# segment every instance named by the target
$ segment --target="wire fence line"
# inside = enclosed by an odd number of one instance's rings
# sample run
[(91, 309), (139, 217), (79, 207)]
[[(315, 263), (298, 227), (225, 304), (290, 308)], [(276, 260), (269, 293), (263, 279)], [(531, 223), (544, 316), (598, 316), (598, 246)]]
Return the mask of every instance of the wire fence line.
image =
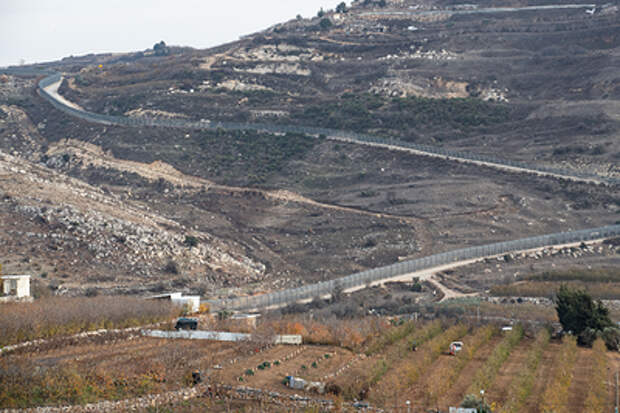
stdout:
[(346, 141), (359, 144), (371, 144), (413, 150), (429, 156), (450, 158), (466, 162), (483, 163), (493, 167), (504, 169), (511, 168), (527, 172), (560, 177), (569, 179), (599, 183), (615, 186), (620, 184), (620, 179), (593, 174), (564, 169), (532, 165), (523, 162), (498, 158), (491, 156), (447, 149), (435, 146), (412, 143), (389, 138), (381, 138), (376, 136), (348, 131), (317, 127), (255, 123), (242, 123), (204, 120), (172, 119), (162, 119), (99, 114), (74, 108), (66, 105), (59, 101), (44, 88), (62, 80), (62, 74), (46, 69), (18, 68), (0, 69), (0, 72), (14, 74), (47, 76), (39, 81), (38, 88), (41, 95), (56, 108), (75, 117), (91, 122), (108, 125), (115, 125), (131, 127), (161, 127), (206, 130), (223, 130), (236, 131), (255, 130), (273, 133), (296, 133), (308, 135), (321, 136), (334, 140)]
[(613, 225), (591, 229), (551, 234), (454, 250), (425, 257), (406, 261), (349, 275), (345, 277), (266, 294), (209, 301), (214, 307), (230, 310), (251, 310), (286, 305), (323, 296), (330, 295), (335, 291), (341, 291), (357, 287), (363, 287), (371, 283), (444, 265), (470, 260), (476, 260), (528, 250), (603, 239), (620, 236), (620, 225)]
[[(528, 165), (522, 162), (498, 159), (493, 157), (406, 142), (347, 131), (313, 127), (251, 123), (196, 121), (181, 119), (157, 119), (151, 118), (104, 115), (74, 108), (61, 103), (44, 88), (62, 80), (62, 74), (46, 69), (18, 68), (0, 69), (3, 73), (39, 76), (46, 76), (37, 83), (40, 94), (56, 108), (68, 114), (87, 121), (109, 125), (116, 125), (134, 127), (146, 126), (209, 130), (258, 130), (273, 133), (299, 133), (318, 136), (323, 135), (332, 139), (346, 140), (357, 143), (386, 145), (410, 149), (436, 156), (444, 156), (466, 161), (483, 162), (504, 168), (509, 167), (543, 174), (560, 176), (571, 179), (587, 180), (604, 183), (615, 186), (620, 183), (619, 179), (552, 168)], [(337, 279), (257, 296), (208, 301), (221, 308), (240, 310), (284, 305), (331, 294), (336, 290), (345, 290), (366, 285), (373, 282), (460, 261), (477, 259), (531, 249), (607, 238), (620, 235), (620, 224), (598, 228), (553, 234), (455, 250), (390, 265), (353, 274)]]

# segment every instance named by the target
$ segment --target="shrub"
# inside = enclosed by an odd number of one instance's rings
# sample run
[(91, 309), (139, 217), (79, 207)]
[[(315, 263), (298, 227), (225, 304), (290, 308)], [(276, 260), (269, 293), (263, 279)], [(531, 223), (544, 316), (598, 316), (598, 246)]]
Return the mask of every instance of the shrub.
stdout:
[(600, 301), (594, 302), (589, 294), (587, 294), (584, 290), (572, 289), (564, 285), (559, 288), (556, 300), (556, 310), (561, 324), (564, 330), (578, 336), (578, 344), (591, 346), (599, 333), (602, 333), (605, 328), (612, 327), (613, 324), (609, 317), (609, 311)]
[(99, 292), (97, 288), (94, 288), (90, 287), (92, 288), (87, 288), (85, 292), (85, 296), (88, 297), (93, 297), (97, 296)]
[(491, 408), (486, 401), (474, 394), (467, 394), (464, 398), (461, 404), (461, 407), (466, 408), (476, 408), (478, 413), (490, 413), (492, 412)]
[(319, 24), (319, 25), (322, 30), (326, 30), (330, 28), (332, 25), (332, 23), (330, 19), (328, 18), (322, 18)]
[(602, 332), (601, 336), (608, 350), (615, 351), (620, 350), (620, 329), (612, 327), (606, 327)]
[(171, 274), (175, 274), (175, 275), (179, 273), (179, 267), (177, 263), (173, 260), (169, 260), (165, 266), (164, 269), (164, 271)]

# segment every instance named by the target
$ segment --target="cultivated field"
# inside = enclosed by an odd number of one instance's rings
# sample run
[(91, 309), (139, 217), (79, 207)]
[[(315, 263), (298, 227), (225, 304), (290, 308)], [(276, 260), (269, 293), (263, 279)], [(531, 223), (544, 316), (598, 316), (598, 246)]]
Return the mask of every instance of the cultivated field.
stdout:
[[(167, 403), (172, 411), (198, 411), (208, 405), (214, 412), (236, 406), (242, 409), (264, 407), (267, 400), (281, 400), (281, 406), (270, 405), (276, 411), (305, 410), (290, 399), (295, 393), (316, 400), (331, 400), (338, 408), (346, 411), (354, 400), (364, 400), (388, 411), (404, 411), (405, 401), (411, 400), (414, 413), (459, 405), (468, 394), (478, 394), (485, 389), (484, 398), (496, 412), (538, 412), (546, 409), (561, 412), (610, 410), (613, 397), (611, 385), (612, 375), (620, 365), (620, 355), (606, 351), (602, 342), (596, 342), (592, 349), (579, 348), (573, 338), (552, 339), (546, 329), (524, 331), (520, 326), (502, 333), (497, 325), (478, 325), (436, 320), (427, 322), (399, 321), (389, 323), (366, 320), (358, 321), (366, 333), (359, 344), (344, 346), (336, 342), (333, 332), (344, 327), (297, 321), (289, 323), (287, 329), (301, 329), (306, 341), (322, 339), (325, 344), (305, 344), (301, 346), (267, 346), (249, 342), (242, 345), (200, 341), (139, 338), (114, 342), (87, 343), (23, 355), (8, 355), (0, 359), (0, 407), (89, 403), (104, 399), (117, 400), (193, 387), (191, 372), (199, 368), (207, 384), (222, 391), (202, 392), (188, 400), (171, 400)], [(327, 383), (328, 394), (322, 395), (287, 388), (282, 382), (287, 375)], [(239, 393), (229, 390), (243, 386), (262, 390), (239, 401)], [(463, 350), (455, 357), (448, 354), (448, 344), (456, 340), (465, 342)], [(277, 392), (277, 396), (267, 397), (269, 392)], [(315, 335), (322, 326), (322, 336)]]

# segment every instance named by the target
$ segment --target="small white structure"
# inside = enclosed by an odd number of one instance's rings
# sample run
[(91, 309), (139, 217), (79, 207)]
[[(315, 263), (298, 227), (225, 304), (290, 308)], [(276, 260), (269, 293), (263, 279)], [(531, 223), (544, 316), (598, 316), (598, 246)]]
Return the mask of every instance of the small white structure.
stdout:
[(183, 296), (181, 292), (174, 292), (147, 297), (147, 299), (151, 299), (170, 300), (174, 304), (180, 307), (186, 308), (189, 313), (195, 313), (199, 311), (200, 307), (200, 296)]
[(0, 301), (11, 301), (22, 300), (26, 301), (31, 300), (30, 293), (30, 275), (2, 275), (0, 279), (2, 287), (2, 293), (0, 297)]
[(191, 313), (197, 313), (200, 308), (200, 296), (182, 296), (175, 298), (171, 299), (172, 303), (179, 306), (187, 309)]
[(457, 341), (454, 342), (452, 342), (449, 347), (449, 353), (454, 356), (463, 349), (463, 342)]
[(236, 322), (245, 326), (245, 327), (256, 328), (257, 322), (257, 320), (260, 316), (260, 314), (233, 314), (230, 318), (231, 320), (235, 320)]
[[(247, 341), (251, 341), (253, 338), (252, 334), (216, 331), (192, 330), (169, 331), (159, 330), (141, 330), (141, 335), (149, 337), (165, 338), (176, 339), (196, 339), (234, 342)], [(302, 344), (302, 335), (273, 335), (271, 342), (275, 344), (281, 344), (298, 345)]]
[(300, 335), (276, 335), (275, 338), (275, 344), (301, 345), (302, 343), (302, 336)]

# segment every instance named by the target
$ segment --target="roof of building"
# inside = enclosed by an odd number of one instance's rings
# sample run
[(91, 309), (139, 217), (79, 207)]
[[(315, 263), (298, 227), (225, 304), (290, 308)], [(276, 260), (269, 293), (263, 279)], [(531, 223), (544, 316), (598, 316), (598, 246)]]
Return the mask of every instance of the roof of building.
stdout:
[(172, 293), (167, 293), (161, 294), (145, 297), (147, 299), (160, 299), (171, 298), (169, 299), (175, 298), (179, 298), (183, 295), (182, 294), (181, 292), (170, 292)]
[(5, 279), (16, 279), (29, 278), (32, 276), (30, 275), (0, 275), (0, 278)]

